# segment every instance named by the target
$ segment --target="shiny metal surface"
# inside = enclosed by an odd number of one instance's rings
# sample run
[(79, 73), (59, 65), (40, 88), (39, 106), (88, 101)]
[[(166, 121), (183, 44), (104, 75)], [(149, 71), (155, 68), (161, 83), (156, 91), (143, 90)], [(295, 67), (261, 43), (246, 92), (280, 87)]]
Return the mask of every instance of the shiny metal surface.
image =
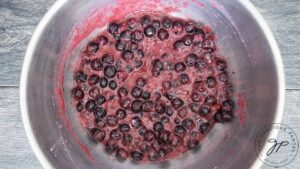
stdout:
[[(21, 83), (21, 106), (24, 124), (30, 142), (37, 156), (45, 168), (54, 168), (65, 169), (69, 168), (122, 169), (134, 169), (147, 168), (151, 169), (166, 168), (192, 169), (201, 168), (205, 169), (216, 168), (228, 169), (249, 168), (258, 168), (262, 164), (257, 158), (253, 145), (256, 134), (265, 126), (273, 122), (280, 122), (283, 110), (284, 84), (283, 69), (280, 54), (276, 43), (269, 29), (261, 17), (247, 0), (218, 0), (214, 1), (208, 0), (201, 0), (205, 5), (205, 11), (192, 3), (189, 8), (173, 14), (179, 16), (186, 16), (205, 23), (209, 25), (214, 29), (218, 39), (219, 52), (228, 60), (229, 66), (228, 72), (236, 72), (230, 77), (234, 83), (234, 88), (237, 98), (243, 97), (246, 105), (245, 122), (241, 124), (238, 114), (234, 122), (226, 125), (216, 125), (205, 140), (201, 144), (200, 152), (187, 153), (179, 158), (164, 163), (142, 164), (138, 165), (128, 161), (121, 163), (106, 155), (100, 145), (96, 145), (88, 139), (76, 120), (76, 116), (71, 114), (72, 110), (68, 102), (68, 83), (64, 83), (67, 116), (71, 122), (71, 126), (81, 142), (89, 148), (95, 159), (91, 161), (66, 129), (65, 124), (58, 113), (58, 106), (54, 90), (56, 84), (53, 80), (56, 72), (54, 68), (60, 61), (59, 57), (68, 35), (74, 26), (83, 19), (89, 17), (90, 10), (97, 9), (101, 10), (104, 5), (113, 4), (117, 1), (102, 0), (88, 1), (81, 0), (73, 1), (62, 0), (55, 4), (40, 23), (29, 45), (23, 67)], [(65, 77), (70, 77), (70, 69), (68, 69), (73, 60), (66, 62)], [(269, 133), (275, 135), (277, 133)]]

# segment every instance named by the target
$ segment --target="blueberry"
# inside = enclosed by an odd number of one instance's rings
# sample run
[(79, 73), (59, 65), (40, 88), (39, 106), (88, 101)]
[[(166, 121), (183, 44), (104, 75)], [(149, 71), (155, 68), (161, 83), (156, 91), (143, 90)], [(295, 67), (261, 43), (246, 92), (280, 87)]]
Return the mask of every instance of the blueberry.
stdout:
[(175, 134), (172, 134), (170, 137), (170, 145), (174, 147), (177, 147), (183, 143), (183, 141), (181, 137)]
[(108, 31), (110, 34), (114, 34), (118, 31), (119, 27), (119, 25), (115, 23), (110, 23), (108, 26)]
[(190, 82), (190, 78), (189, 77), (186, 73), (183, 73), (179, 75), (179, 80), (181, 84), (188, 84)]
[(157, 132), (161, 132), (160, 131), (164, 130), (164, 125), (160, 122), (155, 122), (153, 125), (153, 130)]
[(90, 76), (88, 80), (88, 83), (92, 86), (96, 85), (99, 81), (100, 80), (99, 76), (98, 76), (94, 74)]
[(158, 71), (162, 71), (164, 69), (164, 65), (163, 64), (159, 59), (155, 59), (152, 63), (153, 69)]
[(120, 87), (117, 92), (117, 93), (119, 97), (123, 97), (128, 95), (128, 91), (127, 88), (124, 87)]
[(116, 116), (120, 119), (125, 119), (127, 113), (126, 112), (124, 109), (118, 109), (116, 112)]
[(156, 112), (160, 114), (161, 114), (165, 113), (166, 107), (164, 103), (160, 101), (157, 101), (154, 106)]
[(122, 136), (122, 144), (126, 146), (127, 145), (128, 145), (132, 142), (133, 138), (129, 133), (124, 133)]
[(205, 49), (209, 49), (207, 50), (213, 51), (215, 47), (215, 45), (214, 41), (207, 39), (209, 40), (205, 40), (202, 45), (202, 47)]
[(165, 96), (168, 100), (172, 100), (176, 98), (176, 95), (174, 93), (166, 92), (166, 94), (165, 92), (163, 96)]
[(163, 41), (168, 39), (169, 35), (168, 31), (162, 28), (158, 31), (158, 34), (157, 35), (160, 40)]
[(175, 113), (173, 112), (171, 107), (167, 107), (165, 113), (169, 116), (171, 116)]
[(131, 35), (132, 39), (138, 42), (142, 41), (144, 37), (143, 32), (139, 30), (135, 30), (135, 31), (131, 33)]
[(85, 105), (86, 111), (87, 109), (90, 113), (91, 112), (96, 108), (96, 104), (94, 100), (88, 100)]
[(115, 80), (111, 80), (110, 82), (109, 80), (109, 88), (113, 90), (115, 90), (117, 87), (117, 82)]
[(196, 125), (192, 119), (188, 118), (186, 120), (185, 118), (182, 122), (182, 126), (187, 129), (190, 130), (194, 129)]
[(153, 131), (149, 130), (145, 132), (147, 133), (144, 134), (144, 137), (145, 141), (150, 142), (154, 140), (155, 138), (155, 133)]
[(224, 71), (226, 69), (227, 65), (225, 61), (220, 59), (219, 58), (216, 62), (216, 66), (218, 71)]
[(118, 122), (118, 118), (114, 115), (109, 115), (106, 117), (106, 121), (108, 125), (112, 126), (116, 126)]
[(98, 51), (99, 47), (99, 45), (95, 42), (90, 42), (87, 46), (87, 52), (90, 53), (96, 53)]
[(172, 25), (172, 21), (168, 18), (167, 17), (163, 19), (162, 24), (164, 28), (170, 28)]
[(95, 100), (95, 101), (97, 105), (101, 105), (105, 103), (106, 102), (106, 98), (102, 95), (99, 95)]
[(111, 131), (110, 134), (110, 139), (113, 140), (120, 140), (121, 139), (121, 135), (117, 129), (115, 129)]
[(196, 68), (200, 70), (204, 68), (206, 65), (207, 67), (207, 64), (205, 60), (203, 59), (205, 58), (197, 58), (195, 62), (195, 68)]
[(129, 30), (123, 30), (125, 31), (121, 32), (120, 36), (120, 40), (123, 41), (127, 41), (131, 40), (131, 33), (133, 33)]
[(118, 147), (114, 142), (113, 140), (109, 141), (105, 144), (105, 152), (109, 154), (111, 154), (116, 151), (117, 151)]
[(131, 44), (129, 46), (129, 50), (134, 51), (138, 50), (138, 46), (139, 47), (137, 43), (133, 42), (131, 42)]
[(103, 77), (101, 77), (99, 83), (100, 83), (100, 87), (104, 88), (107, 87), (108, 83), (108, 82), (107, 78)]
[(183, 40), (176, 40), (178, 41), (174, 42), (173, 47), (174, 50), (178, 50), (183, 48), (184, 47), (184, 43)]
[(84, 91), (79, 87), (77, 87), (72, 90), (72, 95), (75, 100), (82, 100), (84, 97)]
[(92, 60), (91, 64), (91, 68), (96, 71), (99, 71), (103, 69), (103, 65), (100, 59), (98, 58), (93, 60)]
[(99, 47), (100, 48), (104, 46), (108, 43), (108, 38), (104, 36), (100, 35), (102, 36), (97, 37), (97, 39)]
[(151, 151), (148, 155), (149, 160), (151, 161), (155, 161), (159, 159), (159, 154), (155, 151)]
[(118, 40), (115, 45), (116, 50), (120, 51), (124, 51), (126, 47), (126, 43), (122, 42), (123, 41)]
[(175, 71), (178, 73), (182, 72), (186, 70), (186, 67), (184, 63), (183, 62), (179, 62), (175, 64)]
[(116, 154), (117, 159), (122, 161), (127, 160), (125, 159), (129, 156), (128, 155), (127, 151), (123, 149), (119, 149)]
[(114, 66), (110, 65), (106, 66), (104, 69), (104, 73), (105, 77), (110, 78), (116, 77), (115, 76), (117, 72), (116, 68)]
[(75, 73), (74, 78), (77, 82), (82, 83), (86, 82), (87, 80), (87, 76), (84, 72), (80, 71), (79, 71)]
[(184, 101), (180, 98), (176, 98), (171, 101), (171, 105), (172, 105), (174, 109), (178, 109), (184, 105)]
[(195, 92), (193, 94), (192, 92), (191, 99), (195, 102), (199, 102), (201, 99), (201, 95), (199, 93)]
[(106, 134), (105, 131), (102, 130), (98, 128), (93, 128), (90, 132), (94, 139), (100, 142), (102, 142), (105, 138)]
[(147, 15), (143, 16), (140, 20), (141, 26), (144, 27), (148, 26), (150, 24), (151, 20), (150, 16)]
[(172, 83), (169, 81), (163, 81), (162, 86), (163, 88), (168, 90), (169, 89), (172, 87)]
[(128, 50), (127, 50), (123, 52), (122, 55), (122, 59), (126, 61), (127, 62), (128, 62), (132, 61), (134, 57), (134, 53), (132, 51)]
[(206, 81), (206, 84), (208, 88), (211, 88), (215, 87), (217, 82), (216, 83), (216, 79), (212, 76), (209, 76)]
[(196, 149), (199, 145), (199, 141), (195, 139), (191, 139), (193, 140), (188, 140), (187, 143), (187, 147), (189, 150)]
[(136, 29), (137, 25), (135, 19), (130, 19), (129, 21), (128, 19), (127, 25), (128, 23), (128, 28), (132, 30), (135, 29)]
[(205, 106), (201, 106), (200, 109), (200, 113), (203, 115), (208, 115), (210, 112), (210, 108), (209, 108)]
[(158, 139), (160, 143), (165, 144), (169, 143), (170, 141), (170, 132), (166, 130), (161, 131), (158, 135)]
[(156, 28), (151, 25), (150, 25), (146, 27), (144, 31), (145, 36), (148, 38), (150, 38), (156, 35)]
[(104, 54), (106, 55), (103, 55), (101, 61), (102, 59), (102, 63), (107, 64), (113, 64), (114, 62), (114, 57), (108, 54)]
[(131, 92), (132, 97), (137, 98), (138, 98), (142, 95), (142, 91), (143, 92), (141, 88), (137, 87), (134, 87)]
[(197, 103), (194, 102), (189, 105), (192, 112), (197, 113), (201, 112), (200, 111), (200, 105)]
[(166, 154), (167, 156), (167, 152), (164, 148), (160, 148), (158, 151), (158, 153), (161, 158), (165, 158)]
[(185, 31), (188, 33), (193, 33), (195, 31), (196, 27), (195, 23), (193, 22), (187, 22), (185, 25)]
[(140, 100), (134, 100), (131, 105), (131, 108), (132, 112), (137, 113), (138, 113), (142, 112), (143, 108), (143, 102)]
[(101, 107), (97, 107), (94, 111), (93, 113), (95, 117), (95, 119), (100, 119), (104, 118), (107, 114), (107, 111)]
[(224, 122), (229, 122), (233, 120), (233, 113), (229, 111), (225, 110), (222, 110), (222, 118)]
[(234, 107), (234, 102), (231, 100), (227, 100), (223, 102), (223, 109), (228, 111), (232, 111)]
[(136, 85), (139, 87), (144, 87), (145, 86), (147, 82), (146, 83), (146, 79), (142, 78), (138, 78), (136, 81)]
[(138, 151), (133, 151), (132, 153), (131, 151), (131, 156), (134, 161), (141, 161), (144, 157), (143, 153), (142, 153)]
[(173, 24), (172, 30), (175, 35), (178, 35), (182, 33), (183, 31), (183, 25), (181, 21), (175, 21)]
[(143, 98), (141, 99), (148, 100), (149, 100), (151, 96), (151, 93), (147, 91), (145, 91), (143, 92), (141, 97)]
[(183, 37), (183, 42), (185, 46), (191, 46), (193, 41), (193, 37), (189, 35), (185, 35), (187, 36)]
[(139, 130), (139, 134), (140, 136), (144, 136), (147, 130), (148, 129), (144, 126), (142, 126)]
[(157, 29), (161, 27), (161, 24), (159, 20), (153, 20), (152, 23), (153, 26)]
[(131, 102), (132, 101), (128, 98), (123, 98), (125, 99), (121, 99), (120, 102), (121, 108), (122, 106), (125, 110), (126, 109), (130, 108)]
[(129, 132), (130, 130), (130, 126), (127, 124), (121, 124), (119, 125), (119, 129), (122, 133), (126, 132)]
[(169, 119), (167, 116), (163, 116), (161, 119), (161, 121), (164, 125), (165, 124), (169, 123), (170, 120)]
[(84, 104), (83, 106), (82, 102), (78, 102), (76, 106), (76, 108), (78, 112), (82, 112), (84, 108)]
[(227, 82), (228, 80), (228, 75), (226, 73), (223, 73), (219, 74), (219, 80), (222, 82)]
[(191, 67), (195, 66), (196, 61), (197, 59), (197, 55), (196, 55), (192, 53), (188, 55), (185, 60), (187, 65), (187, 66)]
[(154, 105), (152, 101), (148, 100), (144, 102), (143, 105), (143, 111), (148, 112), (150, 112), (152, 110), (153, 106)]
[(141, 58), (143, 58), (145, 55), (143, 50), (139, 49), (137, 52), (137, 55)]
[(207, 105), (214, 105), (217, 101), (217, 99), (213, 96), (210, 95), (206, 97), (205, 102)]
[(208, 122), (204, 122), (200, 124), (199, 127), (199, 132), (203, 134), (204, 134), (208, 131), (209, 127), (209, 123)]
[(178, 125), (179, 124), (181, 123), (181, 120), (177, 117), (174, 118), (174, 123)]
[(137, 129), (141, 127), (142, 126), (142, 122), (139, 117), (136, 116), (131, 119), (131, 124), (133, 128)]
[(176, 131), (174, 132), (180, 135), (185, 133), (186, 131), (186, 130), (183, 126), (179, 125), (177, 125), (174, 130)]

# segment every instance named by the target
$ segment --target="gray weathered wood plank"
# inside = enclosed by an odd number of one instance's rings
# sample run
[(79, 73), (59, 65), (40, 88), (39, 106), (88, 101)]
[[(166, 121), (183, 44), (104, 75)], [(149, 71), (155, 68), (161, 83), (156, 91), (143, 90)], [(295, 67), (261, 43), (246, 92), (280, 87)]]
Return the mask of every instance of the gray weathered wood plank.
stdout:
[(25, 168), (32, 169), (37, 169), (42, 168), (40, 164), (34, 154), (32, 150), (26, 137), (21, 117), (19, 101), (19, 89), (15, 87), (13, 88), (6, 88), (1, 87), (0, 90), (0, 169), (21, 169)]
[(263, 16), (272, 30), (279, 45), (281, 52), (283, 60), (285, 71), (286, 83), (288, 89), (300, 89), (300, 28), (300, 0), (249, 0), (254, 4), (258, 10)]
[[(26, 137), (21, 118), (19, 102), (19, 89), (15, 87), (0, 87), (0, 169), (20, 169), (25, 168), (32, 169), (41, 168), (41, 166), (34, 155), (30, 147)], [(300, 90), (287, 90), (286, 99), (285, 110), (283, 119), (282, 123), (287, 125), (293, 129), (296, 133), (299, 139), (300, 135), (300, 118), (299, 114), (300, 106)], [(298, 153), (297, 158), (289, 165), (283, 168), (286, 169), (295, 169), (299, 168), (300, 164), (300, 153)], [(264, 166), (263, 169), (271, 169), (270, 167)]]
[[(0, 77), (0, 86), (4, 86), (19, 85), (19, 79), (21, 67), (26, 48), (32, 34), (36, 26), (41, 18), (54, 2), (54, 0), (0, 0), (0, 19), (1, 23), (0, 28)], [(278, 42), (283, 56), (283, 60), (285, 68), (287, 88), (290, 89), (299, 89), (300, 87), (300, 41), (300, 0), (251, 0), (265, 18), (273, 31)]]
[(19, 80), (23, 59), (25, 54), (26, 48), (33, 33), (39, 21), (54, 2), (54, 0), (0, 0), (0, 52), (0, 86), (12, 86), (19, 85)]

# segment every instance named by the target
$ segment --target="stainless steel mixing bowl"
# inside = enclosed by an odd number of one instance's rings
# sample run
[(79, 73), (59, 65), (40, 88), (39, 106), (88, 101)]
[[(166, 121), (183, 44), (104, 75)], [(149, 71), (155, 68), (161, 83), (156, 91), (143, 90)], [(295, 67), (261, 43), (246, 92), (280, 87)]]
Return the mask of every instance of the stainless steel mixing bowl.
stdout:
[[(66, 169), (70, 168), (91, 169), (140, 169), (144, 168), (153, 169), (161, 168), (194, 169), (215, 169), (219, 168), (224, 169), (258, 168), (262, 164), (258, 159), (253, 146), (256, 134), (266, 125), (275, 122), (280, 122), (282, 117), (284, 98), (284, 83), (283, 68), (280, 53), (271, 32), (262, 18), (248, 0), (194, 0), (190, 1), (186, 0), (147, 1), (141, 0), (95, 0), (91, 1), (81, 0), (60, 0), (53, 6), (40, 23), (31, 41), (27, 51), (22, 72), (21, 87), (21, 106), (24, 124), (30, 142), (39, 160), (45, 168), (51, 168)], [(105, 13), (117, 16), (130, 8), (134, 9), (138, 3), (159, 3), (157, 10), (166, 5), (173, 6), (180, 10), (170, 11), (172, 15), (187, 17), (203, 22), (211, 26), (218, 37), (219, 52), (228, 60), (229, 68), (228, 72), (236, 72), (230, 76), (234, 84), (235, 95), (238, 105), (234, 122), (225, 125), (221, 124), (216, 125), (206, 138), (202, 141), (200, 151), (186, 154), (177, 159), (159, 163), (135, 164), (129, 161), (122, 163), (118, 162), (104, 153), (102, 147), (90, 141), (79, 124), (77, 118), (69, 104), (69, 93), (70, 88), (67, 82), (63, 83), (66, 115), (70, 122), (70, 126), (80, 142), (88, 148), (93, 156), (93, 161), (89, 158), (67, 129), (65, 122), (61, 117), (57, 97), (55, 93), (57, 71), (55, 67), (63, 62), (60, 57), (75, 26), (90, 16), (91, 12), (96, 10), (101, 11), (106, 6), (116, 6), (121, 3), (125, 11), (105, 11)], [(70, 78), (70, 66), (73, 59), (69, 59), (64, 66), (65, 82)], [(152, 10), (153, 6), (142, 5), (141, 10)], [(104, 15), (101, 22), (108, 22)], [(86, 42), (88, 37), (82, 43)], [(245, 108), (240, 110), (241, 106)]]

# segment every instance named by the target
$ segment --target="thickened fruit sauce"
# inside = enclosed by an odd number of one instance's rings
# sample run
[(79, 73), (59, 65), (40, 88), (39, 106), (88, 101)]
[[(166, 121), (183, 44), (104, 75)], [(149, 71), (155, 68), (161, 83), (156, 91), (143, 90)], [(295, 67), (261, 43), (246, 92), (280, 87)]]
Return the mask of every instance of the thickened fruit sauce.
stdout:
[(229, 80), (226, 70), (226, 62), (218, 53), (213, 30), (209, 27), (195, 21), (172, 17), (160, 12), (140, 12), (129, 16), (122, 20), (116, 20), (108, 23), (105, 30), (88, 42), (78, 57), (77, 63), (74, 72), (74, 85), (71, 92), (73, 106), (80, 114), (80, 121), (93, 140), (102, 144), (106, 153), (111, 154), (122, 160), (128, 159), (136, 161), (162, 161), (172, 159), (190, 150), (199, 148), (200, 142), (207, 134), (215, 123), (225, 123), (233, 120), (232, 86)]

